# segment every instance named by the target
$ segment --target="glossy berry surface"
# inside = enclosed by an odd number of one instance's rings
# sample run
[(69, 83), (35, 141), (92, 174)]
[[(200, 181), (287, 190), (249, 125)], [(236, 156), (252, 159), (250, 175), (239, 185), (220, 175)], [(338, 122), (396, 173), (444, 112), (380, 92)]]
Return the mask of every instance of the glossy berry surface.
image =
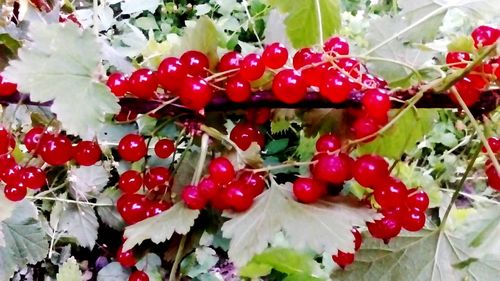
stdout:
[(392, 238), (396, 237), (400, 233), (402, 226), (401, 222), (397, 217), (393, 216), (386, 216), (379, 220), (372, 222), (367, 223), (368, 230), (372, 237), (382, 239), (388, 242)]
[(226, 88), (226, 93), (229, 99), (234, 102), (243, 102), (249, 99), (251, 94), (251, 87), (249, 82), (239, 76), (234, 76), (236, 77), (231, 78), (227, 81)]
[(143, 220), (147, 217), (146, 214), (148, 207), (145, 197), (143, 195), (135, 194), (123, 194), (117, 201), (116, 206), (118, 211), (122, 217), (126, 224), (131, 225)]
[(248, 81), (253, 81), (257, 80), (262, 77), (265, 71), (265, 66), (260, 56), (252, 53), (253, 54), (249, 54), (242, 59), (239, 75), (244, 79)]
[(3, 127), (0, 127), (0, 154), (5, 154), (14, 149), (15, 145), (15, 140), (12, 135), (8, 130)]
[(286, 69), (279, 72), (274, 78), (272, 85), (272, 89), (274, 94), (277, 99), (285, 103), (290, 104), (296, 103), (300, 101), (306, 96), (307, 86), (305, 82), (299, 72), (290, 69)]
[(331, 102), (336, 103), (344, 102), (348, 99), (351, 92), (352, 88), (351, 84), (348, 78), (344, 74), (337, 72), (330, 72), (330, 73), (324, 82), (320, 85), (320, 94)]
[(352, 253), (346, 253), (341, 251), (337, 251), (339, 252), (335, 255), (332, 255), (332, 259), (337, 265), (343, 269), (354, 262), (354, 254)]
[(255, 127), (249, 124), (242, 123), (238, 123), (232, 130), (230, 134), (230, 139), (242, 150), (247, 150), (254, 141), (262, 148), (264, 147), (265, 141), (264, 137), (257, 127)]
[(334, 155), (322, 154), (318, 156), (317, 161), (313, 166), (311, 171), (315, 179), (316, 179), (333, 184), (342, 184), (351, 177), (351, 165), (349, 156), (344, 154)]
[(309, 48), (302, 48), (294, 54), (293, 59), (293, 66), (296, 70), (300, 70), (303, 67), (321, 61), (321, 54), (315, 52)]
[(375, 155), (364, 155), (355, 160), (353, 168), (353, 175), (355, 180), (361, 185), (365, 187), (373, 187), (377, 184), (385, 180), (389, 175), (389, 167), (387, 162), (382, 157)]
[(376, 201), (382, 208), (389, 209), (404, 206), (407, 196), (407, 189), (405, 185), (400, 181), (394, 178), (388, 178), (376, 186), (373, 194)]
[(265, 48), (262, 55), (262, 59), (265, 66), (272, 69), (276, 69), (280, 68), (284, 66), (288, 59), (288, 52), (285, 46), (279, 42), (275, 42), (265, 47)]
[(363, 97), (361, 101), (366, 114), (376, 119), (383, 119), (387, 118), (387, 115), (391, 107), (391, 103), (390, 98), (387, 91), (382, 89), (370, 89), (365, 91)]
[(297, 178), (293, 184), (293, 192), (296, 199), (300, 202), (308, 204), (313, 203), (320, 199), (326, 192), (326, 185), (323, 183), (312, 178)]
[(147, 274), (143, 271), (134, 271), (129, 277), (128, 281), (149, 281), (149, 278)]
[(123, 252), (122, 250), (122, 246), (120, 246), (118, 250), (116, 255), (116, 259), (122, 266), (126, 267), (130, 267), (134, 266), (137, 262), (137, 261), (132, 250), (130, 250)]
[(213, 95), (213, 91), (212, 87), (208, 84), (206, 80), (200, 77), (188, 77), (183, 80), (179, 95), (182, 104), (188, 108), (194, 110), (200, 110), (204, 108), (211, 100)]
[(200, 191), (198, 190), (197, 186), (190, 185), (185, 187), (184, 188), (182, 192), (181, 197), (184, 203), (188, 208), (198, 210), (202, 209), (206, 206), (207, 202), (207, 199), (201, 195)]
[(0, 96), (5, 97), (10, 96), (16, 93), (17, 91), (17, 85), (14, 83), (13, 83), (6, 81), (0, 74)]
[(219, 63), (217, 66), (217, 70), (220, 72), (225, 72), (231, 70), (236, 70), (240, 68), (241, 62), (243, 58), (243, 57), (240, 53), (233, 51), (232, 51), (225, 53), (221, 58)]
[(467, 67), (468, 62), (472, 60), (471, 59), (470, 53), (466, 52), (449, 52), (446, 56), (446, 64), (453, 68), (463, 68)]
[(72, 144), (70, 139), (64, 135), (61, 134), (57, 135), (51, 135), (46, 137), (48, 138), (43, 138), (40, 144), (40, 151), (39, 153), (43, 160), (47, 163), (54, 166), (63, 165), (67, 162), (72, 158), (73, 149)]
[(487, 176), (488, 180), (488, 184), (489, 186), (497, 191), (500, 191), (500, 176), (493, 165), (492, 165), (488, 167), (487, 168), (485, 172)]
[(119, 72), (114, 72), (109, 76), (107, 81), (106, 84), (110, 90), (114, 95), (118, 97), (122, 97), (126, 95), (129, 90), (129, 83), (128, 79), (123, 73)]
[(363, 142), (367, 142), (371, 141), (377, 137), (375, 136), (371, 137), (367, 138), (367, 137), (377, 133), (381, 126), (378, 123), (374, 118), (366, 116), (362, 116), (364, 117), (359, 118), (355, 121), (353, 125), (352, 130), (354, 133), (354, 137), (357, 139), (361, 139), (368, 138)]
[(147, 170), (144, 176), (144, 185), (149, 189), (163, 192), (164, 190), (170, 186), (171, 174), (170, 170), (168, 168), (161, 166), (156, 166), (158, 167), (153, 167)]
[(482, 25), (477, 27), (472, 31), (471, 35), (474, 41), (474, 46), (477, 48), (493, 45), (498, 39), (500, 36), (500, 30), (489, 26)]
[(324, 44), (324, 51), (332, 55), (348, 55), (349, 53), (349, 45), (346, 39), (339, 37), (335, 36), (327, 40)]
[(149, 99), (153, 97), (158, 87), (158, 82), (155, 73), (149, 69), (143, 68), (137, 70), (132, 73), (129, 79), (129, 90), (131, 94), (139, 98), (145, 99)]
[(202, 197), (203, 197), (208, 200), (211, 200), (216, 197), (219, 193), (221, 189), (221, 186), (214, 181), (213, 181), (211, 177), (206, 177), (201, 180), (200, 181), (197, 186), (198, 190)]
[(133, 162), (137, 161), (141, 159), (146, 155), (147, 151), (147, 147), (144, 139), (142, 136), (135, 134), (128, 134), (121, 139), (118, 145), (118, 152), (121, 158), (127, 161)]
[(138, 172), (133, 170), (129, 170), (127, 171), (126, 171), (122, 174), (121, 175), (119, 179), (118, 185), (121, 191), (126, 194), (131, 194), (135, 193), (139, 190), (143, 183), (142, 175)]
[[(456, 89), (458, 93), (466, 105), (469, 107), (475, 104), (479, 99), (481, 93), (479, 89), (475, 86), (470, 77), (465, 77), (458, 81), (455, 85)], [(459, 101), (458, 100), (455, 96), (454, 94), (449, 94), (450, 98), (456, 105), (460, 105)]]
[(333, 134), (329, 133), (321, 136), (316, 142), (316, 151), (319, 152), (333, 152), (340, 149), (341, 147), (341, 142), (339, 138)]
[(407, 199), (406, 198), (406, 203), (407, 207), (418, 210), (422, 212), (424, 212), (428, 209), (430, 200), (426, 192), (419, 190), (420, 191), (416, 191), (409, 195)]
[(170, 92), (176, 92), (179, 88), (181, 84), (178, 82), (183, 80), (187, 75), (187, 70), (178, 58), (172, 57), (167, 57), (162, 61), (158, 67), (156, 75), (159, 83), (162, 88)]
[(146, 212), (146, 216), (147, 218), (152, 217), (158, 215), (167, 210), (172, 206), (172, 204), (168, 202), (164, 201), (153, 201), (155, 202), (151, 202), (147, 205), (149, 205), (148, 209)]
[(237, 212), (243, 212), (247, 210), (252, 206), (253, 202), (253, 198), (250, 193), (245, 184), (239, 181), (233, 181), (228, 185), (224, 191), (224, 199), (228, 205), (228, 207), (232, 209)]
[(99, 146), (96, 142), (90, 141), (80, 141), (74, 149), (74, 153), (73, 157), (79, 165), (86, 166), (91, 166), (101, 159), (102, 152)]
[(11, 186), (12, 185), (8, 185), (4, 187), (4, 193), (5, 197), (11, 201), (16, 201), (14, 202), (20, 201), (26, 197), (27, 193), (27, 188), (21, 185)]
[(260, 173), (254, 173), (249, 171), (245, 171), (239, 176), (239, 180), (242, 184), (246, 185), (248, 192), (252, 195), (250, 196), (255, 197), (259, 195), (264, 191), (266, 183), (265, 182), (264, 175)]
[(425, 225), (426, 217), (425, 213), (419, 210), (413, 209), (411, 209), (406, 212), (406, 214), (403, 218), (402, 223), (402, 227), (407, 230), (409, 231), (413, 231), (413, 232), (421, 230), (424, 226)]
[[(491, 137), (487, 139), (488, 143), (490, 147), (494, 153), (499, 153), (500, 151), (500, 138), (498, 137)], [(485, 147), (483, 147), (482, 150), (482, 152), (486, 153), (487, 151)]]
[(175, 149), (175, 144), (173, 140), (169, 139), (160, 139), (155, 145), (154, 151), (157, 156), (164, 159), (169, 157), (174, 153)]
[(34, 190), (41, 188), (46, 185), (47, 181), (46, 174), (40, 168), (34, 167), (25, 167), (21, 169), (20, 174), (21, 181), (25, 186), (26, 187), (32, 189), (36, 189)]
[(226, 184), (233, 180), (235, 176), (235, 171), (233, 166), (231, 162), (227, 158), (223, 157), (217, 157), (211, 161), (208, 167), (208, 170), (213, 181), (218, 184)]
[(209, 60), (207, 56), (203, 53), (195, 50), (191, 50), (184, 53), (180, 58), (180, 62), (186, 67), (187, 73), (193, 76), (205, 76), (209, 67)]

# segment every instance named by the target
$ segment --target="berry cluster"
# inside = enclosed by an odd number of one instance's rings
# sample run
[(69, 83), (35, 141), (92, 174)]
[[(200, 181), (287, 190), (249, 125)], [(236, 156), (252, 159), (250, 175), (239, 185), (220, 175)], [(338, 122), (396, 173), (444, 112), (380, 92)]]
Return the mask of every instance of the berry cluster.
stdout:
[[(485, 172), (488, 179), (488, 182), (489, 186), (497, 191), (500, 191), (500, 176), (497, 172), (490, 159), (489, 158), (486, 162), (485, 167)], [(499, 152), (500, 154), (500, 138), (496, 137), (491, 137), (488, 139), (488, 143), (494, 153), (498, 155)], [(482, 151), (486, 154), (486, 148), (483, 147)]]
[(263, 174), (243, 170), (236, 172), (231, 162), (226, 157), (219, 157), (212, 159), (208, 166), (209, 175), (201, 180), (197, 185), (189, 185), (183, 188), (182, 198), (187, 207), (194, 209), (204, 209), (209, 203), (214, 208), (218, 210), (232, 209), (237, 212), (242, 212), (248, 210), (253, 203), (254, 198), (263, 192), (266, 185)]
[[(116, 261), (120, 263), (121, 265), (125, 267), (130, 268), (135, 266), (137, 262), (137, 259), (133, 251), (134, 250), (122, 251), (123, 247), (122, 245), (118, 250), (116, 256)], [(129, 277), (128, 281), (149, 281), (149, 277), (144, 271), (138, 270), (134, 270)], [(121, 239), (124, 241), (125, 243), (125, 239)]]

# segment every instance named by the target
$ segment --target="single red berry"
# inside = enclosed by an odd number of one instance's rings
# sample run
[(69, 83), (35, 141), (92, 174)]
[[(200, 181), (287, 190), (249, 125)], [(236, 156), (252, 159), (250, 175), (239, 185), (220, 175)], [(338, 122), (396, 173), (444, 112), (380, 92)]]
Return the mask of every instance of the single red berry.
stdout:
[(343, 37), (334, 36), (327, 40), (324, 44), (324, 51), (332, 55), (348, 55), (349, 53), (349, 45), (346, 39), (342, 38)]
[(0, 96), (5, 97), (10, 96), (16, 93), (17, 91), (17, 84), (5, 81), (1, 74), (0, 77)]
[(265, 66), (260, 56), (252, 53), (245, 56), (241, 63), (241, 66), (239, 74), (242, 78), (248, 81), (253, 81), (257, 80), (262, 77), (265, 71)]
[(126, 224), (131, 225), (143, 220), (147, 217), (146, 213), (148, 209), (148, 205), (144, 196), (145, 195), (133, 194), (124, 194), (118, 199), (116, 204), (118, 212), (119, 212)]
[(120, 175), (118, 185), (122, 192), (126, 194), (131, 194), (135, 193), (139, 190), (143, 183), (142, 175), (138, 172), (133, 170), (129, 170)]
[(314, 178), (321, 181), (339, 185), (343, 184), (345, 181), (350, 179), (352, 175), (351, 172), (351, 163), (352, 159), (348, 156), (342, 153), (338, 155), (319, 154), (318, 158), (316, 163), (312, 165), (313, 167), (311, 172), (312, 172)]
[[(496, 153), (500, 152), (500, 138), (498, 137), (492, 137), (488, 138), (488, 143), (493, 152), (493, 153), (497, 154)], [(483, 147), (482, 150), (482, 152), (486, 153), (487, 151), (485, 147)]]
[(16, 162), (16, 161), (12, 155), (10, 154), (0, 154), (0, 180), (4, 180), (5, 175), (7, 174), (10, 169), (12, 169), (17, 166), (20, 168), (20, 167)]
[(248, 190), (252, 197), (254, 198), (259, 195), (264, 191), (266, 183), (265, 182), (264, 175), (260, 173), (254, 173), (249, 171), (245, 171), (241, 173), (239, 177), (239, 181), (248, 187)]
[(475, 89), (482, 90), (487, 86), (488, 86), (489, 82), (486, 78), (481, 75), (475, 74), (467, 74), (469, 75), (465, 76), (471, 80), (472, 85)]
[(158, 83), (157, 78), (154, 72), (149, 69), (144, 68), (136, 70), (132, 73), (129, 79), (129, 89), (130, 93), (137, 97), (144, 99), (149, 99), (153, 97), (158, 87)]
[(161, 62), (158, 68), (156, 75), (159, 83), (162, 88), (170, 92), (176, 92), (182, 84), (178, 81), (183, 81), (187, 75), (187, 70), (185, 66), (181, 62), (178, 58), (172, 57), (167, 57)]
[(36, 126), (38, 127), (34, 127), (28, 131), (25, 135), (23, 139), (23, 142), (29, 152), (34, 152), (38, 149), (40, 140), (43, 134), (44, 134), (45, 129), (44, 127)]
[(466, 68), (471, 59), (470, 53), (466, 52), (449, 52), (446, 56), (446, 64), (450, 65), (450, 67), (455, 68)]
[(488, 184), (491, 188), (497, 190), (495, 191), (500, 191), (500, 176), (493, 165), (490, 165), (486, 170), (485, 172), (487, 176), (488, 180)]
[(360, 248), (363, 241), (363, 239), (361, 233), (356, 229), (358, 228), (352, 228), (351, 233), (352, 233), (354, 237), (355, 251), (358, 251)]
[(5, 128), (4, 127), (0, 127), (0, 153), (1, 155), (6, 154), (10, 151), (13, 150), (16, 144), (15, 140), (11, 133)]
[(200, 77), (188, 77), (183, 80), (179, 95), (180, 99), (183, 105), (190, 109), (197, 111), (203, 109), (211, 100), (213, 95), (213, 91), (212, 87), (208, 84), (206, 80)]
[(365, 111), (367, 115), (376, 119), (383, 119), (387, 118), (387, 114), (391, 108), (391, 103), (389, 95), (387, 90), (376, 88), (378, 89), (369, 89), (364, 92), (361, 102)]
[(25, 167), (20, 170), (21, 180), (27, 188), (33, 189), (35, 190), (41, 188), (46, 185), (47, 181), (46, 174), (40, 168), (34, 167)]
[(385, 80), (381, 78), (367, 73), (363, 73), (361, 76), (362, 83), (364, 87), (369, 88), (386, 88), (388, 84)]
[(205, 76), (209, 67), (209, 60), (207, 56), (203, 53), (195, 50), (191, 50), (184, 53), (180, 58), (180, 62), (186, 67), (187, 73), (193, 76)]
[(385, 159), (379, 156), (375, 155), (364, 155), (355, 160), (353, 168), (353, 175), (356, 181), (361, 185), (367, 187), (373, 188), (376, 184), (381, 182), (386, 179), (389, 175), (389, 168), (388, 164)]
[(217, 196), (221, 190), (221, 186), (217, 183), (210, 177), (205, 177), (198, 183), (197, 188), (202, 197), (206, 198), (207, 200), (211, 200)]
[(204, 209), (207, 203), (207, 199), (202, 196), (197, 186), (190, 185), (185, 187), (184, 186), (181, 197), (187, 207), (191, 209), (199, 210)]
[(154, 190), (158, 191), (163, 192), (170, 187), (171, 173), (169, 169), (165, 167), (158, 166), (156, 167), (152, 167), (147, 170), (144, 176), (144, 185), (150, 190)]
[(118, 97), (122, 97), (126, 95), (129, 90), (129, 83), (128, 79), (123, 73), (119, 72), (114, 72), (109, 76), (106, 84), (110, 90), (114, 95)]
[(146, 212), (146, 217), (149, 218), (160, 214), (169, 209), (172, 205), (170, 202), (162, 201), (156, 201), (148, 203), (150, 204)]
[(408, 191), (405, 185), (401, 181), (391, 177), (389, 177), (380, 183), (374, 188), (374, 192), (373, 194), (375, 199), (380, 206), (385, 209), (389, 209), (404, 206), (407, 198)]
[(173, 140), (167, 139), (160, 139), (155, 145), (155, 146), (154, 150), (156, 155), (160, 158), (167, 158), (171, 156), (174, 153), (175, 149), (175, 144)]
[(319, 64), (321, 60), (320, 58), (319, 61), (315, 63), (317, 65), (304, 67), (300, 72), (303, 79), (306, 83), (307, 86), (311, 86), (320, 87), (329, 76), (329, 69), (332, 65), (328, 62)]
[(219, 63), (217, 67), (218, 72), (226, 72), (226, 71), (239, 69), (242, 61), (243, 57), (240, 53), (234, 51), (230, 51), (222, 56)]
[(251, 125), (243, 123), (238, 123), (232, 130), (230, 134), (230, 139), (242, 150), (247, 150), (251, 146), (252, 142), (256, 142), (262, 149), (265, 144), (264, 136), (262, 134), (259, 129)]
[(326, 188), (326, 184), (320, 181), (316, 180), (312, 178), (297, 178), (293, 184), (293, 191), (294, 195), (298, 201), (307, 204), (313, 203), (319, 200), (322, 196), (326, 194), (327, 189)]
[(265, 66), (272, 69), (276, 69), (280, 68), (284, 66), (288, 59), (288, 51), (284, 45), (278, 42), (275, 42), (265, 47), (262, 57), (263, 62)]
[(368, 222), (367, 224), (368, 230), (372, 236), (372, 237), (385, 240), (387, 242), (392, 238), (396, 237), (400, 233), (402, 226), (402, 224), (398, 217), (392, 216), (386, 216), (380, 220), (376, 220), (373, 222)]
[(74, 149), (74, 153), (73, 157), (79, 165), (86, 166), (91, 166), (101, 159), (102, 152), (99, 146), (96, 142), (88, 141), (80, 141)]
[(340, 149), (341, 147), (341, 142), (339, 138), (333, 134), (332, 133), (328, 133), (321, 136), (316, 142), (316, 151), (319, 152), (334, 152)]
[(307, 65), (321, 61), (321, 54), (315, 52), (309, 48), (303, 48), (296, 52), (293, 58), (293, 65), (296, 70), (300, 70), (303, 67)]
[(410, 194), (406, 200), (406, 204), (408, 208), (414, 209), (418, 210), (422, 212), (425, 212), (429, 206), (429, 198), (426, 192), (420, 190)]
[(15, 201), (15, 202), (23, 200), (26, 197), (27, 193), (27, 188), (23, 186), (18, 184), (19, 185), (13, 186), (8, 185), (4, 187), (4, 193), (5, 197), (11, 201)]
[(231, 78), (227, 81), (226, 88), (226, 93), (229, 99), (234, 102), (243, 102), (249, 99), (251, 94), (251, 86), (249, 82), (239, 76), (236, 76)]
[(6, 158), (4, 158), (9, 160), (6, 160), (2, 161), (5, 166), (0, 167), (2, 172), (0, 176), (2, 181), (3, 181), (8, 185), (17, 185), (20, 181), (22, 167), (16, 163), (12, 156), (8, 155), (10, 156)]
[[(460, 96), (463, 100), (465, 104), (469, 107), (473, 105), (479, 100), (481, 92), (478, 88), (476, 88), (470, 77), (464, 77), (455, 84), (456, 89)], [(452, 94), (449, 94), (450, 99), (456, 104), (459, 105), (458, 99), (456, 98), (454, 94), (450, 93)]]
[(500, 30), (489, 26), (482, 25), (477, 27), (472, 31), (471, 35), (474, 41), (474, 46), (477, 48), (488, 46), (495, 44), (498, 39), (499, 39), (500, 35)]
[(73, 149), (72, 144), (70, 139), (64, 135), (60, 134), (58, 135), (48, 135), (40, 141), (40, 151), (39, 153), (41, 157), (46, 163), (54, 166), (63, 165), (67, 162), (72, 158)]
[(352, 86), (347, 76), (342, 73), (335, 71), (329, 71), (328, 76), (320, 86), (320, 94), (331, 102), (336, 103), (340, 103), (346, 101), (349, 97), (352, 90)]
[(122, 107), (117, 115), (114, 116), (114, 120), (118, 122), (126, 122), (135, 121), (138, 115), (138, 113), (134, 111), (130, 110), (132, 109)]
[(213, 181), (218, 184), (226, 184), (233, 180), (235, 176), (235, 171), (233, 166), (231, 162), (227, 158), (223, 157), (217, 157), (212, 160), (208, 166), (208, 170), (210, 174)]
[(224, 191), (224, 195), (226, 201), (230, 208), (237, 212), (243, 212), (247, 210), (251, 207), (253, 203), (253, 199), (252, 195), (247, 186), (243, 183), (239, 181), (230, 182)]
[(134, 271), (129, 277), (128, 281), (149, 281), (149, 278), (147, 274), (143, 271)]
[(283, 102), (288, 104), (292, 104), (296, 103), (300, 101), (305, 97), (307, 89), (307, 85), (302, 78), (299, 72), (295, 71), (291, 69), (286, 69), (281, 71), (275, 76), (272, 84), (272, 88), (273, 92), (277, 99)]
[(128, 134), (121, 139), (118, 145), (118, 152), (121, 158), (127, 161), (133, 162), (137, 161), (141, 159), (146, 155), (147, 151), (147, 147), (145, 141), (143, 137), (137, 134)]
[(362, 65), (357, 59), (353, 58), (338, 58), (340, 59), (336, 59), (335, 64), (342, 69), (347, 72), (350, 76), (354, 78), (358, 78), (361, 74), (361, 67)]
[(333, 261), (336, 263), (343, 269), (354, 262), (354, 254), (352, 253), (346, 253), (339, 250), (337, 254), (332, 256)]
[(116, 259), (121, 265), (128, 268), (134, 266), (137, 262), (132, 249), (124, 252), (122, 251), (123, 247), (124, 246), (120, 246), (117, 252)]
[(426, 217), (425, 212), (415, 209), (411, 209), (407, 210), (406, 215), (403, 219), (402, 222), (402, 227), (407, 230), (413, 232), (421, 230), (424, 226), (425, 225)]
[[(379, 130), (380, 126), (376, 121), (375, 119), (367, 116), (363, 116), (365, 117), (358, 118), (354, 123), (352, 129), (354, 133), (355, 138), (357, 139), (361, 139), (376, 133)], [(369, 142), (375, 139), (377, 137), (375, 136), (371, 137), (364, 141), (365, 142)]]

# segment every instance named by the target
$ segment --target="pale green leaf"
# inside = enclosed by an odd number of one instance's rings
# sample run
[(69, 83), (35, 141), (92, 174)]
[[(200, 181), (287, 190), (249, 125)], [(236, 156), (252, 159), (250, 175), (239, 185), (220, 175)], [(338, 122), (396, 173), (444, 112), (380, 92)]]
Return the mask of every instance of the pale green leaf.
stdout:
[(0, 222), (10, 218), (11, 215), (13, 211), (16, 207), (16, 203), (10, 200), (8, 200), (3, 193), (0, 193)]
[(145, 240), (149, 239), (153, 242), (158, 244), (167, 240), (170, 239), (174, 232), (180, 234), (184, 234), (188, 233), (195, 220), (198, 216), (200, 212), (197, 210), (193, 210), (186, 207), (183, 202), (178, 202), (168, 210), (156, 216), (144, 220), (126, 228), (124, 235), (127, 239), (123, 247), (124, 252), (134, 246), (141, 243)]
[[(18, 88), (21, 92), (30, 93), (31, 101), (44, 102), (54, 100), (51, 108), (68, 133), (75, 134), (87, 139), (92, 138), (99, 129), (104, 121), (105, 114), (116, 114), (119, 110), (116, 96), (112, 95), (107, 86), (98, 80), (98, 72), (101, 59), (100, 45), (96, 37), (91, 30), (83, 30), (73, 24), (40, 24), (30, 24), (30, 31), (31, 41), (26, 41), (18, 53), (19, 59), (10, 61), (10, 65), (2, 72), (5, 78), (18, 84)], [(79, 109), (75, 113), (75, 106)]]
[(310, 205), (299, 203), (293, 199), (290, 190), (290, 184), (282, 186), (273, 182), (272, 187), (258, 197), (251, 208), (244, 213), (226, 214), (232, 217), (229, 221), (225, 222), (222, 228), (224, 237), (231, 239), (228, 253), (231, 260), (240, 266), (246, 264), (253, 256), (265, 250), (278, 232), (283, 231), (293, 247), (299, 250), (310, 249), (318, 253), (327, 252), (335, 252), (339, 249), (346, 252), (353, 252), (351, 228), (356, 225), (364, 225), (367, 221), (371, 221), (378, 216), (375, 211), (353, 203), (345, 198), (329, 198)]
[(59, 221), (58, 230), (71, 237), (75, 237), (79, 245), (91, 249), (94, 247), (97, 237), (99, 224), (93, 208), (91, 206), (80, 204), (65, 204), (63, 207), (63, 211)]
[(121, 5), (122, 14), (132, 14), (138, 12), (146, 11), (150, 11), (152, 14), (160, 4), (162, 2), (159, 0), (124, 0)]
[(109, 171), (102, 165), (95, 165), (93, 166), (88, 166), (74, 167), (70, 169), (68, 175), (68, 179), (70, 183), (70, 192), (75, 199), (80, 200), (85, 200), (90, 196), (99, 194), (106, 185), (111, 175)]
[(275, 154), (284, 150), (287, 148), (289, 141), (289, 139), (285, 138), (281, 139), (273, 140), (267, 144), (265, 150), (266, 154)]
[(70, 257), (59, 269), (59, 272), (57, 273), (56, 280), (59, 281), (81, 281), (83, 280), (82, 275), (77, 262), (74, 257)]
[(474, 42), (471, 36), (467, 36), (463, 35), (457, 37), (450, 42), (447, 47), (448, 51), (452, 52), (457, 51), (473, 52), (475, 48), (474, 46)]
[(121, 231), (125, 228), (125, 224), (121, 216), (118, 212), (116, 208), (116, 202), (123, 193), (117, 188), (108, 188), (102, 193), (100, 195), (96, 203), (99, 204), (106, 204), (110, 206), (97, 206), (96, 210), (99, 216), (103, 222), (112, 228)]
[(112, 262), (107, 265), (99, 271), (97, 277), (97, 281), (121, 281), (128, 280), (129, 276), (131, 272), (130, 269), (123, 267), (120, 263), (116, 262)]
[(474, 254), (489, 253), (500, 253), (500, 241), (498, 238), (500, 234), (500, 205), (494, 205), (492, 206), (478, 206), (475, 212), (467, 217), (463, 225), (461, 225), (457, 231), (467, 242), (470, 247), (474, 249)]
[(196, 14), (197, 16), (201, 16), (207, 14), (211, 11), (212, 8), (210, 4), (200, 4), (195, 6)]
[(148, 276), (150, 281), (160, 281), (162, 280), (161, 271), (161, 262), (162, 264), (161, 258), (157, 255), (153, 253), (148, 253), (142, 258), (137, 262), (136, 267), (137, 269), (145, 272)]
[(286, 131), (290, 128), (291, 124), (290, 121), (289, 121), (285, 119), (279, 119), (271, 122), (271, 133), (273, 134), (277, 134), (282, 133)]

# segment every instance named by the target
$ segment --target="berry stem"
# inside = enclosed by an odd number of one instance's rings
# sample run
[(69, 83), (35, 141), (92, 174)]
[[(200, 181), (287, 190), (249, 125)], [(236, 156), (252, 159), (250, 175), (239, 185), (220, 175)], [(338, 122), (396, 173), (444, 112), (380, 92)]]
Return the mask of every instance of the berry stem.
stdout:
[(323, 48), (324, 44), (323, 31), (323, 26), (321, 13), (321, 9), (320, 5), (319, 0), (314, 0), (315, 4), (315, 8), (317, 19), (319, 35), (319, 41), (322, 48)]
[(205, 133), (205, 134), (202, 135), (201, 140), (201, 148), (200, 155), (197, 166), (192, 179), (191, 184), (193, 185), (197, 184), (200, 180), (208, 151), (209, 135)]
[(168, 281), (169, 280), (173, 280), (171, 281), (178, 280), (176, 276), (177, 274), (177, 268), (178, 268), (183, 256), (184, 249), (187, 238), (187, 236), (185, 235), (183, 235), (179, 243), (179, 248), (178, 246), (177, 252), (175, 257), (174, 262), (172, 266), (172, 269), (170, 273)]

